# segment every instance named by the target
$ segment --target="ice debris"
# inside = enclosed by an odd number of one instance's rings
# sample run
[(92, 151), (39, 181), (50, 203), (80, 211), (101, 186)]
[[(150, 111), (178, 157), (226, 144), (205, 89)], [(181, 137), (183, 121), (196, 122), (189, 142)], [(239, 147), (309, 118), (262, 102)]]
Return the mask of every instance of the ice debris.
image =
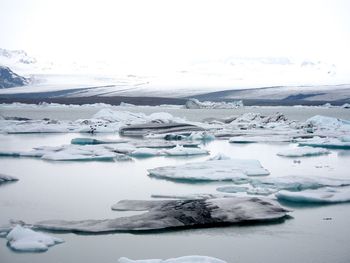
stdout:
[(258, 160), (242, 159), (230, 159), (228, 160), (212, 160), (201, 162), (189, 163), (176, 166), (168, 166), (160, 167), (148, 170), (150, 176), (155, 176), (155, 177), (179, 180), (206, 181), (225, 181), (223, 180), (233, 181), (239, 183), (248, 181), (248, 176), (268, 175), (270, 173), (264, 168), (263, 168)]
[(17, 251), (30, 252), (40, 252), (47, 251), (50, 246), (64, 242), (63, 240), (55, 237), (52, 237), (44, 233), (36, 232), (31, 229), (18, 225), (17, 225), (7, 234), (6, 238), (8, 241), (11, 248)]
[(287, 157), (297, 157), (312, 156), (316, 156), (328, 154), (330, 153), (330, 151), (322, 148), (315, 148), (306, 146), (304, 147), (299, 147), (291, 149), (290, 149), (277, 153), (277, 155)]
[(285, 190), (281, 191), (276, 194), (277, 199), (279, 200), (292, 202), (305, 203), (326, 204), (335, 203), (350, 202), (350, 187), (339, 187), (337, 188), (327, 187), (313, 190), (309, 190), (298, 192), (285, 191)]
[(67, 221), (63, 220), (48, 220), (39, 222), (33, 225), (38, 228), (59, 231), (75, 231), (91, 233), (118, 231), (140, 231), (184, 227), (197, 227), (220, 226), (229, 224), (262, 222), (282, 219), (287, 215), (288, 211), (272, 200), (253, 197), (235, 197), (233, 198), (223, 198), (205, 199), (183, 200), (158, 200), (154, 201), (130, 200), (123, 200), (112, 206), (112, 210), (125, 211), (147, 211), (147, 212), (137, 215), (112, 219), (94, 220)]
[(155, 259), (137, 260), (127, 259), (129, 258), (123, 257), (119, 258), (118, 262), (121, 263), (227, 263), (224, 261), (216, 258), (204, 256), (200, 256), (194, 255), (192, 256), (185, 256), (176, 258), (172, 258), (164, 260), (160, 259)]
[(18, 181), (18, 178), (15, 178), (15, 177), (3, 174), (0, 174), (0, 184), (9, 182), (13, 182)]

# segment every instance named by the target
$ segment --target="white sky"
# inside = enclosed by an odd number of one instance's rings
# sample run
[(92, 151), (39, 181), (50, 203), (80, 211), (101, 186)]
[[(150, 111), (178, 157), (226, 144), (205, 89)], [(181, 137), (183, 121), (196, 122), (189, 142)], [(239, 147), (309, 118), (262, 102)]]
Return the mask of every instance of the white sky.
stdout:
[(126, 0), (122, 1), (110, 0), (0, 0), (0, 47), (11, 49), (23, 49), (36, 58), (57, 61), (76, 61), (80, 62), (97, 61), (112, 61), (116, 64), (127, 67), (140, 67), (169, 68), (193, 62), (235, 56), (283, 56), (325, 60), (332, 63), (348, 65), (350, 58), (350, 0), (339, 1), (335, 0), (323, 1), (292, 0), (280, 1), (263, 0), (221, 1), (217, 0), (209, 1), (201, 0), (195, 1), (139, 0)]

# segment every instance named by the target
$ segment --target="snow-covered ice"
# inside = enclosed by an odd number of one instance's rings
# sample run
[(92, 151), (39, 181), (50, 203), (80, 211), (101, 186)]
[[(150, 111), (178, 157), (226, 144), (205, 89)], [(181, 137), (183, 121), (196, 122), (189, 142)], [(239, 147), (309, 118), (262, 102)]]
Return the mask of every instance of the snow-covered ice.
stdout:
[(335, 188), (331, 187), (324, 187), (326, 188), (321, 188), (313, 190), (307, 190), (299, 192), (293, 192), (284, 190), (277, 193), (276, 196), (278, 200), (301, 203), (305, 203), (326, 204), (335, 203), (350, 202), (350, 187), (339, 187)]
[(306, 147), (299, 147), (291, 149), (288, 149), (281, 152), (278, 152), (277, 155), (287, 157), (297, 157), (312, 156), (316, 156), (328, 154), (330, 153), (330, 151), (322, 148), (317, 148), (305, 146)]
[(119, 258), (118, 262), (121, 263), (227, 263), (224, 261), (216, 258), (204, 256), (200, 256), (194, 255), (192, 256), (185, 256), (177, 258), (172, 258), (164, 260), (160, 259), (152, 259), (138, 260), (134, 260), (127, 258), (123, 257)]
[(257, 176), (268, 175), (269, 173), (260, 163), (258, 160), (241, 159), (231, 159), (227, 160), (210, 160), (202, 162), (189, 163), (181, 165), (160, 167), (148, 170), (150, 176), (153, 176), (162, 178), (182, 180), (203, 181), (220, 181), (227, 180), (237, 182), (244, 182), (248, 181), (248, 176)]
[(32, 231), (34, 230), (17, 225), (7, 234), (6, 238), (8, 241), (11, 248), (17, 251), (30, 252), (38, 252), (47, 251), (50, 246), (64, 242), (62, 239), (56, 238), (43, 233)]

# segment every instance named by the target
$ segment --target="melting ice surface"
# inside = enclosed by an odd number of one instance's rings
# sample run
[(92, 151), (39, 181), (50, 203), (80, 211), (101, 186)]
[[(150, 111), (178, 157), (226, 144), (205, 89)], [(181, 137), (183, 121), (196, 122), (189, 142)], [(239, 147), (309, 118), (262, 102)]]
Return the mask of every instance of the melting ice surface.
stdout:
[(331, 152), (325, 149), (309, 147), (305, 146), (306, 147), (300, 147), (286, 150), (282, 152), (277, 153), (277, 155), (281, 156), (290, 157), (295, 157), (314, 156), (328, 154)]

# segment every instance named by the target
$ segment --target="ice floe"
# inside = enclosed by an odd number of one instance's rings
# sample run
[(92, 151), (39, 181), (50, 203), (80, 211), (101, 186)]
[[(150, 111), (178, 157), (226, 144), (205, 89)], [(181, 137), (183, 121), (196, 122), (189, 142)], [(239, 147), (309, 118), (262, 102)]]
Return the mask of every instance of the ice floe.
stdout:
[(350, 179), (343, 179), (331, 178), (315, 176), (284, 176), (282, 177), (276, 177), (258, 178), (260, 179), (255, 178), (250, 181), (251, 185), (255, 187), (270, 188), (272, 189), (283, 190), (300, 191), (308, 189), (315, 189), (325, 187), (331, 187), (350, 186)]
[(339, 187), (335, 188), (329, 187), (324, 187), (326, 188), (321, 188), (313, 190), (307, 190), (299, 192), (293, 192), (284, 190), (277, 193), (276, 196), (278, 200), (301, 203), (307, 203), (324, 204), (335, 203), (350, 202), (350, 187)]
[(35, 223), (34, 226), (41, 229), (67, 231), (76, 231), (92, 233), (116, 231), (137, 231), (152, 230), (183, 227), (197, 227), (220, 226), (229, 224), (262, 222), (282, 219), (287, 215), (288, 211), (272, 200), (253, 197), (235, 197), (233, 198), (223, 198), (205, 199), (183, 200), (153, 200), (149, 201), (137, 200), (123, 200), (112, 206), (112, 210), (125, 211), (147, 211), (147, 212), (137, 215), (112, 219), (71, 221), (61, 220), (48, 220)]
[(312, 156), (316, 156), (328, 154), (330, 153), (330, 151), (322, 148), (315, 148), (306, 146), (304, 147), (299, 147), (291, 149), (288, 149), (284, 151), (277, 153), (277, 155), (287, 157), (297, 157)]
[(268, 142), (288, 142), (292, 140), (290, 137), (286, 136), (279, 136), (273, 135), (269, 135), (267, 136), (236, 136), (229, 139), (229, 142), (232, 143), (249, 143)]
[(3, 174), (0, 174), (0, 184), (9, 182), (13, 182), (18, 181), (18, 178), (11, 176)]
[(340, 139), (345, 137), (337, 138), (332, 138), (326, 137), (328, 138), (314, 137), (316, 138), (306, 139), (301, 139), (297, 141), (300, 146), (320, 147), (324, 148), (333, 149), (350, 149), (350, 142), (346, 141), (342, 141), (344, 140)]
[(248, 181), (248, 176), (268, 175), (269, 173), (260, 163), (258, 160), (242, 159), (230, 159), (228, 160), (210, 160), (202, 162), (197, 162), (174, 166), (168, 166), (160, 167), (148, 170), (150, 176), (169, 179), (197, 181), (222, 181), (227, 180), (239, 183)]
[(193, 256), (185, 256), (176, 258), (172, 258), (164, 260), (160, 259), (152, 259), (138, 260), (134, 260), (124, 257), (119, 258), (118, 262), (121, 263), (227, 263), (224, 261), (216, 258), (204, 256), (191, 255)]
[(325, 131), (338, 132), (339, 133), (345, 132), (349, 133), (350, 131), (350, 121), (336, 118), (318, 115), (308, 119), (304, 124), (305, 126), (313, 129), (320, 132)]
[(32, 231), (34, 230), (18, 225), (17, 225), (7, 234), (6, 239), (8, 240), (9, 246), (13, 249), (17, 251), (30, 252), (38, 252), (47, 251), (50, 246), (64, 242), (62, 239), (56, 238), (43, 233)]
[(148, 134), (162, 134), (178, 132), (199, 131), (203, 131), (204, 129), (203, 128), (193, 124), (185, 123), (172, 122), (162, 123), (148, 122), (150, 123), (132, 125), (121, 127), (119, 131), (122, 135), (131, 136), (144, 136)]
[(71, 144), (84, 145), (89, 145), (104, 144), (108, 144), (125, 143), (129, 141), (127, 140), (120, 139), (114, 140), (102, 139), (90, 138), (75, 138), (71, 140)]

